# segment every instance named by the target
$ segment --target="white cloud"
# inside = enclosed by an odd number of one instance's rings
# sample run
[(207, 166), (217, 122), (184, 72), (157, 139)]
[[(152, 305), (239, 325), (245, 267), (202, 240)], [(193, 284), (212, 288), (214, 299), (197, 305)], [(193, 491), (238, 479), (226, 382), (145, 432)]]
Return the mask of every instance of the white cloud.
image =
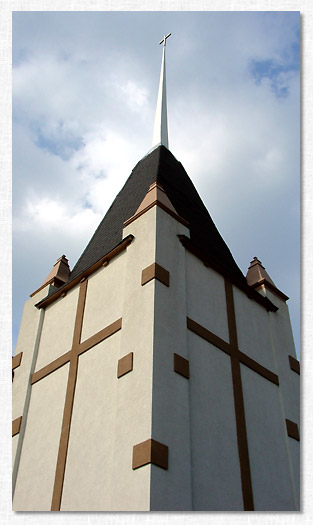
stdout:
[[(298, 72), (281, 72), (276, 79), (280, 87), (289, 87), (288, 97), (279, 100), (272, 88), (270, 78), (264, 77), (257, 86), (249, 68), (251, 60), (272, 60), (285, 65), (293, 54), (296, 15), (280, 13), (116, 13), (98, 13), (19, 13), (14, 16), (14, 57), (18, 57), (13, 69), (14, 123), (14, 197), (15, 261), (20, 273), (26, 256), (21, 247), (26, 234), (30, 244), (41, 242), (43, 277), (47, 274), (58, 256), (64, 253), (71, 257), (72, 266), (134, 166), (150, 148), (161, 58), (161, 48), (158, 43), (167, 24), (172, 34), (167, 50), (169, 141), (171, 151), (183, 164), (243, 270), (255, 253), (255, 229), (259, 228), (259, 237), (270, 228), (276, 228), (281, 248), (269, 247), (264, 262), (275, 281), (275, 265), (282, 252), (288, 257), (290, 241), (280, 230), (275, 202), (285, 203), (284, 220), (290, 232), (294, 221), (294, 199), (297, 189), (299, 166), (299, 131), (298, 127), (299, 99)], [(22, 302), (28, 294), (24, 284), (19, 290)], [(46, 231), (40, 242), (38, 231)]]

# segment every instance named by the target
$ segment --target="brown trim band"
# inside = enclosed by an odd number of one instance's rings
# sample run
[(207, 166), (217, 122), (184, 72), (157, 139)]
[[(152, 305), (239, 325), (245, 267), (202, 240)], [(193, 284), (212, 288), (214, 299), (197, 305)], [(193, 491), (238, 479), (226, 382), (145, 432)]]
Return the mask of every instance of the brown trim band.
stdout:
[(272, 372), (268, 369), (261, 365), (256, 361), (245, 354), (236, 348), (234, 348), (228, 343), (223, 340), (193, 320), (187, 317), (187, 328), (203, 339), (217, 347), (226, 353), (231, 356), (233, 355), (238, 358), (240, 362), (266, 379), (279, 386), (279, 379), (278, 375)]
[(214, 260), (205, 254), (198, 248), (184, 235), (178, 235), (178, 237), (183, 246), (191, 253), (203, 262), (205, 266), (209, 266), (220, 274), (226, 279), (228, 280), (238, 288), (242, 290), (249, 298), (254, 300), (264, 307), (269, 311), (277, 312), (278, 308), (269, 299), (263, 296), (257, 292), (251, 287), (238, 279), (232, 275), (224, 268), (218, 263)]
[(289, 359), (290, 369), (294, 371), (295, 372), (300, 375), (300, 363), (297, 359), (290, 355), (288, 357)]
[(32, 385), (64, 365), (69, 362), (72, 354), (72, 350), (70, 350), (44, 367), (37, 371), (33, 373), (31, 379), (31, 383)]
[(20, 431), (21, 424), (22, 420), (22, 416), (19, 417), (12, 421), (12, 437), (13, 437), (19, 433)]
[(74, 279), (70, 281), (61, 287), (51, 295), (43, 299), (35, 305), (38, 308), (43, 308), (47, 306), (56, 300), (65, 292), (71, 289), (79, 283), (83, 277), (88, 277), (93, 273), (100, 268), (105, 261), (109, 261), (126, 249), (130, 245), (134, 238), (134, 236), (130, 234), (124, 239), (112, 250), (107, 254), (100, 259), (86, 270), (80, 274)]
[(166, 470), (168, 469), (168, 446), (165, 445), (153, 439), (148, 439), (148, 440), (133, 446), (133, 452), (132, 469), (134, 470), (148, 464), (152, 464), (160, 467)]
[(122, 327), (122, 318), (120, 318), (95, 334), (86, 340), (81, 343), (80, 344), (77, 350), (77, 354), (80, 355), (91, 348), (104, 340), (119, 331)]
[(229, 344), (213, 333), (204, 327), (188, 317), (187, 318), (187, 328), (203, 339), (217, 347), (229, 355), (231, 355), (232, 352)]
[(122, 328), (122, 318), (119, 319), (92, 336), (88, 339), (81, 343), (50, 363), (33, 374), (31, 380), (31, 384), (35, 383), (69, 362), (74, 351), (76, 355), (80, 355), (102, 341), (114, 334)]
[(168, 287), (169, 287), (169, 284), (170, 276), (169, 272), (157, 263), (153, 263), (144, 269), (142, 272), (141, 284), (142, 286), (154, 279), (156, 279)]
[(21, 352), (14, 356), (12, 356), (12, 370), (13, 370), (20, 366), (23, 354), (23, 352)]
[(238, 350), (238, 358), (241, 363), (271, 382), (278, 386), (279, 386), (279, 379), (278, 375), (272, 372), (268, 369), (259, 364), (259, 363), (242, 352)]
[(280, 290), (266, 279), (263, 279), (249, 286), (257, 290), (263, 286), (269, 289), (272, 293), (285, 302), (290, 298)]
[(179, 222), (188, 228), (189, 228), (189, 222), (184, 219), (173, 211), (169, 209), (166, 205), (157, 200), (155, 200), (150, 204), (142, 210), (131, 217), (124, 222), (125, 227), (132, 223), (134, 221), (145, 213), (156, 205), (162, 209), (167, 213), (174, 218)]
[(300, 437), (299, 432), (298, 425), (290, 420), (286, 419), (286, 427), (288, 436), (298, 441), (300, 441)]

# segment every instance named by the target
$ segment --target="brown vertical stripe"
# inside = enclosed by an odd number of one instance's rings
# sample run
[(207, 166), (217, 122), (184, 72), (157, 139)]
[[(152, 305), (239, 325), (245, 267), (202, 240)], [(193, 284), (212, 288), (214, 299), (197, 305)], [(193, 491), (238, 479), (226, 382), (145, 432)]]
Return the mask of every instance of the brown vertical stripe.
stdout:
[(227, 312), (228, 322), (229, 336), (230, 346), (238, 348), (237, 334), (235, 314), (234, 301), (233, 292), (233, 288), (231, 282), (225, 279), (225, 290), (226, 296)]
[(240, 364), (238, 359), (232, 356), (231, 359), (231, 363), (235, 411), (239, 459), (240, 463), (241, 477), (242, 490), (244, 506), (244, 510), (254, 510), (253, 495), (251, 478), (249, 456), (247, 436), (244, 407), (243, 395), (240, 368)]
[(78, 345), (80, 342), (82, 328), (85, 303), (87, 288), (88, 280), (84, 280), (80, 285), (79, 295), (77, 309), (74, 329), (73, 342), (73, 347)]
[(78, 346), (80, 341), (87, 287), (88, 281), (86, 280), (81, 283), (80, 288), (75, 322), (72, 349), (73, 353), (70, 360), (70, 364), (67, 387), (63, 417), (59, 448), (51, 507), (51, 511), (58, 511), (60, 510), (63, 487), (66, 462), (71, 422), (75, 390), (77, 377), (78, 361), (78, 355), (74, 351)]
[(240, 465), (242, 490), (244, 510), (254, 510), (253, 494), (251, 478), (249, 455), (243, 396), (239, 356), (236, 323), (234, 302), (233, 287), (231, 282), (225, 279), (225, 288), (230, 345), (233, 350), (231, 358), (231, 364), (233, 387), (236, 424), (238, 449)]
[(70, 362), (70, 366), (65, 403), (63, 417), (59, 448), (56, 470), (51, 509), (53, 511), (60, 511), (62, 493), (64, 480), (65, 469), (68, 446), (70, 429), (72, 414), (75, 389), (76, 385), (78, 362), (77, 356), (73, 356)]

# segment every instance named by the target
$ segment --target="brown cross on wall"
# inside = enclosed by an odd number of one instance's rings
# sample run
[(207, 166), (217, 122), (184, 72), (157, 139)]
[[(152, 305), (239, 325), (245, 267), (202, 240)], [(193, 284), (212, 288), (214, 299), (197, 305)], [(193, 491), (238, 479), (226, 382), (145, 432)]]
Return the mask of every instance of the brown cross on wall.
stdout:
[(278, 376), (239, 350), (238, 345), (236, 323), (232, 283), (225, 278), (225, 287), (227, 310), (229, 337), (229, 343), (223, 340), (208, 330), (191, 319), (187, 317), (187, 327), (193, 332), (229, 355), (231, 359), (231, 366), (237, 434), (237, 439), (241, 476), (242, 491), (244, 504), (244, 510), (254, 510), (253, 496), (250, 467), (246, 425), (240, 366), (240, 362), (245, 365), (273, 383), (279, 386), (279, 381)]
[(122, 320), (121, 318), (82, 342), (81, 341), (81, 335), (88, 281), (84, 277), (81, 281), (75, 321), (72, 348), (67, 352), (44, 367), (36, 372), (32, 375), (31, 384), (35, 383), (69, 362), (70, 365), (67, 386), (61, 432), (54, 485), (52, 500), (51, 510), (56, 511), (60, 510), (66, 462), (74, 398), (78, 367), (78, 358), (82, 354), (121, 329), (122, 325)]

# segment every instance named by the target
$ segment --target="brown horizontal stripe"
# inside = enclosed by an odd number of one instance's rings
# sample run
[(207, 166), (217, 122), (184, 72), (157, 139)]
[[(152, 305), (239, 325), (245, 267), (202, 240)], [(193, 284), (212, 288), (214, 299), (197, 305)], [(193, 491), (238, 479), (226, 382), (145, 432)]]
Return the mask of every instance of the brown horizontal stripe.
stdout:
[(21, 352), (16, 355), (12, 357), (12, 370), (13, 370), (19, 366), (21, 366), (20, 365), (22, 358), (23, 352)]
[(288, 296), (281, 291), (274, 285), (267, 280), (265, 279), (261, 279), (261, 280), (251, 285), (250, 286), (255, 289), (262, 288), (260, 287), (265, 286), (265, 288), (267, 288), (275, 295), (279, 298), (286, 302), (289, 298)]
[(288, 436), (298, 441), (300, 441), (300, 438), (298, 426), (295, 422), (289, 421), (291, 420), (286, 419), (286, 424), (287, 432)]
[(124, 226), (126, 227), (127, 226), (145, 213), (156, 205), (162, 209), (177, 220), (179, 222), (185, 226), (189, 228), (189, 222), (184, 219), (173, 211), (171, 210), (165, 205), (157, 200), (155, 200), (145, 208), (128, 219), (124, 222)]
[(21, 424), (22, 420), (22, 416), (21, 416), (12, 421), (12, 437), (13, 437), (19, 433), (20, 431)]
[(158, 280), (167, 286), (169, 286), (169, 282), (170, 276), (169, 272), (157, 263), (153, 263), (142, 271), (142, 275), (141, 284), (142, 286), (154, 279)]
[(81, 343), (77, 349), (77, 354), (80, 355), (86, 351), (112, 335), (118, 331), (122, 328), (122, 317), (105, 328), (101, 330), (86, 340)]
[(134, 238), (134, 236), (130, 234), (122, 241), (112, 250), (107, 254), (71, 281), (64, 285), (58, 290), (50, 296), (46, 297), (35, 305), (38, 308), (42, 308), (47, 306), (56, 300), (65, 292), (71, 289), (79, 283), (83, 277), (87, 277), (93, 273), (99, 268), (100, 268), (105, 261), (109, 261), (127, 248)]
[(64, 354), (33, 374), (31, 380), (31, 384), (35, 383), (44, 377), (48, 375), (56, 370), (65, 364), (70, 361), (70, 356), (71, 358), (72, 351), (69, 351)]
[(220, 349), (231, 356), (232, 352), (230, 345), (226, 342), (199, 324), (188, 317), (187, 318), (187, 328), (199, 336)]
[(290, 369), (299, 374), (300, 376), (300, 364), (298, 360), (293, 357), (294, 356), (288, 355), (289, 359)]
[(238, 350), (238, 357), (241, 363), (248, 367), (249, 368), (278, 386), (279, 386), (279, 380), (278, 375), (277, 375), (261, 365), (257, 362), (242, 352)]
[(198, 335), (210, 343), (222, 350), (229, 355), (233, 355), (239, 359), (242, 363), (260, 375), (277, 385), (279, 385), (279, 379), (277, 375), (261, 365), (245, 354), (241, 351), (232, 349), (230, 345), (226, 342), (208, 330), (191, 319), (187, 317), (187, 326), (190, 330)]

